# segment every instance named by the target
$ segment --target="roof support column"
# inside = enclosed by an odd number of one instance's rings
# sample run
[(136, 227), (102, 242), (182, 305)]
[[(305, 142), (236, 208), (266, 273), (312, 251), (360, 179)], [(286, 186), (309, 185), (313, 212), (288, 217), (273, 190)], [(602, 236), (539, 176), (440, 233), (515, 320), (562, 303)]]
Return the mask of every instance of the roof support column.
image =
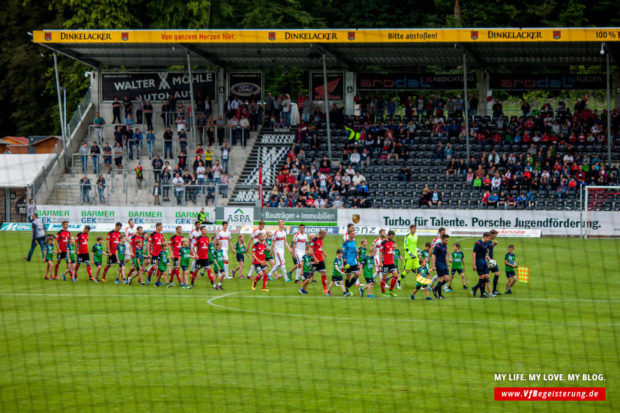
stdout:
[(345, 88), (344, 86), (345, 94), (345, 111), (346, 115), (350, 116), (354, 115), (355, 107), (355, 91), (356, 73), (349, 70), (345, 71)]
[(469, 121), (469, 102), (468, 87), (468, 83), (467, 76), (468, 78), (467, 63), (467, 54), (463, 52), (463, 87), (464, 91), (463, 96), (464, 108), (465, 132), (466, 154), (466, 159), (468, 163), (470, 159), (470, 144)]
[(324, 101), (326, 121), (327, 138), (328, 148), (328, 157), (331, 163), (332, 159), (331, 140), (330, 115), (329, 117), (329, 101), (328, 90), (327, 83), (328, 85), (327, 79), (326, 58), (325, 53), (322, 54), (323, 72), (323, 85)]
[(63, 120), (66, 118), (66, 114), (63, 114), (63, 108), (61, 96), (61, 88), (59, 80), (59, 75), (56, 52), (53, 52), (53, 56), (55, 76), (57, 95), (58, 103), (59, 119), (60, 123), (63, 146), (63, 153), (65, 168), (66, 170), (68, 167), (68, 163), (66, 153), (66, 132), (65, 128), (66, 122)]
[(611, 90), (610, 67), (610, 54), (608, 50), (606, 50), (606, 89), (607, 117), (607, 147), (608, 151), (607, 164), (607, 168), (611, 167), (611, 162), (612, 158), (611, 151), (612, 146), (611, 123)]
[(196, 107), (194, 99), (193, 80), (192, 72), (191, 67), (191, 58), (190, 53), (191, 52), (187, 51), (187, 67), (189, 78), (190, 101), (191, 107), (191, 131), (192, 141), (195, 147), (197, 143), (196, 136), (196, 112), (195, 114)]
[(478, 95), (478, 104), (477, 108), (470, 108), (476, 110), (476, 113), (481, 116), (485, 116), (488, 115), (487, 105), (489, 88), (489, 82), (490, 76), (487, 72), (483, 70), (479, 70), (477, 73)]

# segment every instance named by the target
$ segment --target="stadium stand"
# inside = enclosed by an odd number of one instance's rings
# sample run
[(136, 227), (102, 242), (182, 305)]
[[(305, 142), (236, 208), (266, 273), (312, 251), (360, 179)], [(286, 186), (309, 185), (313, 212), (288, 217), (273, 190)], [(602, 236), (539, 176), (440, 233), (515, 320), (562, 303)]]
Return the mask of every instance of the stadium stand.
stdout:
[[(606, 165), (607, 142), (602, 119), (596, 111), (590, 111), (580, 98), (571, 112), (562, 103), (554, 110), (547, 102), (538, 110), (529, 110), (521, 116), (504, 116), (500, 103), (493, 106), (494, 116), (475, 116), (470, 126), (471, 148), (469, 163), (465, 158), (464, 128), (462, 115), (453, 110), (451, 114), (446, 113), (442, 99), (432, 95), (419, 111), (412, 105), (408, 116), (386, 115), (379, 108), (374, 116), (384, 116), (382, 121), (371, 120), (372, 112), (343, 118), (347, 128), (337, 124), (332, 124), (332, 152), (341, 156), (334, 164), (322, 169), (322, 161), (327, 155), (326, 130), (320, 126), (306, 134), (307, 126), (302, 123), (297, 138), (278, 177), (278, 182), (266, 198), (270, 205), (302, 207), (315, 207), (315, 200), (322, 198), (332, 207), (338, 192), (344, 207), (423, 208), (452, 208), (463, 209), (496, 207), (547, 210), (579, 209), (579, 184), (618, 185), (618, 161)], [(361, 174), (369, 187), (350, 184), (346, 178), (348, 166), (352, 167), (351, 178)], [(620, 199), (609, 199), (600, 207), (604, 210), (620, 210)], [(425, 195), (431, 197), (436, 188), (443, 202), (424, 202)], [(620, 117), (618, 109), (612, 112), (612, 128), (617, 130)], [(620, 160), (620, 148), (616, 143), (612, 150), (612, 159)], [(383, 107), (375, 102), (367, 107)], [(494, 195), (503, 199), (494, 202)], [(491, 192), (484, 197), (486, 188)]]

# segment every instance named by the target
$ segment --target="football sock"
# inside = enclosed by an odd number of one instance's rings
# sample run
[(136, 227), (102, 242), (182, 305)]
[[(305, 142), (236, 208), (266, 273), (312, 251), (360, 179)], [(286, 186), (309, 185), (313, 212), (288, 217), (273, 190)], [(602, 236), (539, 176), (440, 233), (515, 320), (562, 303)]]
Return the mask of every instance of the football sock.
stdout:
[(60, 263), (60, 261), (57, 261), (54, 268), (54, 276), (57, 277), (58, 275), (58, 271)]
[(295, 279), (297, 282), (300, 278), (301, 268), (297, 268), (296, 271)]
[(493, 291), (497, 291), (497, 286), (499, 278), (498, 274), (497, 276), (496, 274), (493, 279)]
[(385, 293), (386, 287), (386, 283), (385, 279), (381, 278), (381, 289), (382, 293)]
[(327, 290), (327, 277), (326, 275), (322, 275), (321, 278), (322, 283), (324, 291), (326, 288)]
[(267, 276), (263, 276), (263, 289), (265, 289), (267, 284), (268, 278)]
[(397, 282), (397, 277), (393, 277), (391, 281), (390, 287), (390, 291), (392, 291), (394, 288)]
[(225, 261), (224, 264), (225, 275), (228, 277), (229, 275), (229, 265), (228, 261)]

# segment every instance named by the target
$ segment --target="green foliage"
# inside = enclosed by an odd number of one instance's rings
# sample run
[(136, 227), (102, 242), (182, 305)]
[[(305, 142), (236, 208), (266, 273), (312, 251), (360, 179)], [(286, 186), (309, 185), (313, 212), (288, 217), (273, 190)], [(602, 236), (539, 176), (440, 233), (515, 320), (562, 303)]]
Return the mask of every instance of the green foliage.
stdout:
[[(454, 27), (459, 25), (455, 15), (455, 0), (392, 0), (337, 1), (333, 0), (239, 0), (232, 2), (225, 0), (60, 0), (48, 3), (30, 0), (5, 0), (0, 22), (3, 30), (0, 34), (0, 63), (3, 69), (0, 74), (0, 128), (4, 134), (26, 135), (59, 131), (55, 82), (50, 51), (31, 44), (28, 32), (36, 29), (57, 28), (86, 29), (105, 28), (109, 29), (132, 28), (190, 29), (207, 28), (308, 28), (331, 27), (337, 28), (444, 27)], [(620, 26), (620, 9), (613, 0), (590, 2), (583, 0), (502, 1), (498, 0), (479, 1), (459, 0), (460, 10), (460, 26), (469, 27), (613, 26)], [(294, 96), (300, 93), (307, 93), (307, 68), (287, 68), (266, 69), (266, 88), (275, 92), (287, 92)], [(88, 86), (88, 80), (82, 75), (88, 67), (59, 55), (61, 84), (67, 88), (69, 115)]]

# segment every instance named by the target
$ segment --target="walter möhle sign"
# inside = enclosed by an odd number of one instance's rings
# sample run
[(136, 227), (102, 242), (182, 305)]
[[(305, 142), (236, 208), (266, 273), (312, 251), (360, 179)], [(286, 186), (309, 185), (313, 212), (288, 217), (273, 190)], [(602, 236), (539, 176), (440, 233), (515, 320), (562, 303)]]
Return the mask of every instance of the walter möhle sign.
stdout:
[[(189, 74), (180, 72), (138, 72), (134, 73), (102, 73), (102, 100), (111, 102), (116, 97), (121, 101), (125, 95), (130, 96), (132, 100), (137, 96), (141, 97), (143, 101), (161, 101), (168, 100), (171, 95), (180, 100), (190, 100)], [(203, 96), (215, 97), (215, 72), (199, 72), (192, 74), (194, 94), (202, 93)]]

